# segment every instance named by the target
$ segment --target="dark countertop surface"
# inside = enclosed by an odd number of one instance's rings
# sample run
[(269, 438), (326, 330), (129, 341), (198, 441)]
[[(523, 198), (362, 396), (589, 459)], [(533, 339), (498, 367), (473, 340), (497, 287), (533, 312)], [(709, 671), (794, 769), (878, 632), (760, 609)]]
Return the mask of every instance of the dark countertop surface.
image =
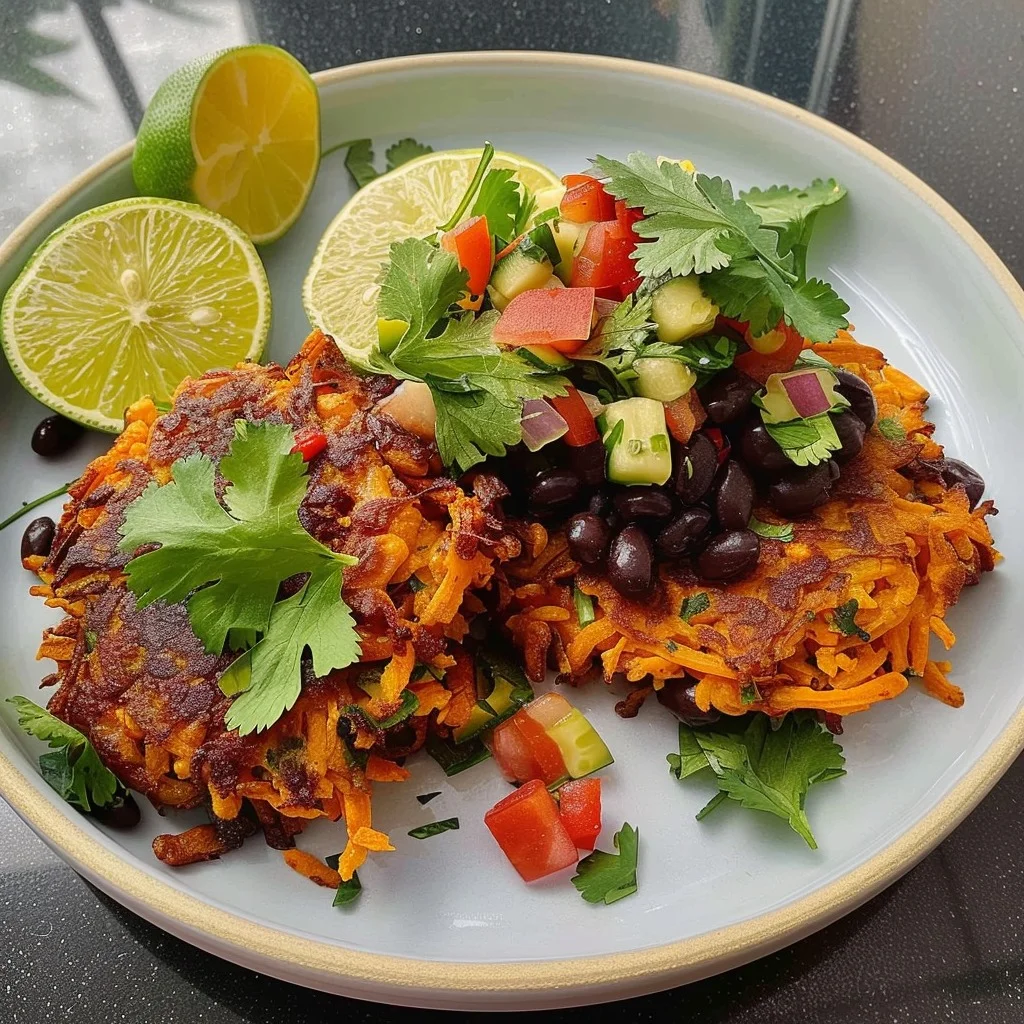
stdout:
[[(146, 102), (166, 73), (194, 54), (260, 39), (285, 46), (312, 70), (393, 55), (443, 50), (548, 49), (610, 54), (682, 66), (747, 84), (819, 112), (872, 142), (934, 186), (976, 226), (1020, 280), (1024, 273), (1024, 8), (1017, 0), (505, 0), (0, 0), (0, 238), (57, 188), (132, 134)], [(696, 1024), (932, 1024), (1016, 1024), (1024, 1019), (1024, 815), (1018, 793), (1024, 780), (1024, 762), (1018, 761), (986, 800), (940, 848), (889, 890), (829, 929), (779, 953), (714, 979), (617, 1006), (624, 1021), (681, 1020)], [(161, 1024), (407, 1020), (411, 1012), (321, 995), (250, 973), (165, 935), (84, 883), (0, 802), (0, 1024), (46, 1024), (61, 1021)], [(554, 1019), (583, 1019), (583, 1010), (544, 1015)]]

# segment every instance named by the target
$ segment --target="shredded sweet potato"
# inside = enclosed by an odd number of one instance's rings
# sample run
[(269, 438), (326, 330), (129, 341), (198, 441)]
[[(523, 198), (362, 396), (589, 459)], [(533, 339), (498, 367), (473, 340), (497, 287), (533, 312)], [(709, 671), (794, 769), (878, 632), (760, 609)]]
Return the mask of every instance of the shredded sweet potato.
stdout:
[(294, 870), (319, 886), (327, 888), (337, 889), (342, 881), (340, 874), (328, 866), (324, 861), (305, 851), (295, 848), (282, 851), (282, 855), (286, 864)]

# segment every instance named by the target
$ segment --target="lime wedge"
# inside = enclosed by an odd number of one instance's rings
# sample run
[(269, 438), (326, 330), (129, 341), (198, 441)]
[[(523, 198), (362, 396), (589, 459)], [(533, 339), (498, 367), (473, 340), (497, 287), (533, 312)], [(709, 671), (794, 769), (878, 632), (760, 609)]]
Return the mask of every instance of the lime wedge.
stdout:
[(257, 243), (273, 242), (293, 224), (306, 203), (316, 177), (320, 155), (319, 97), (315, 83), (300, 62), (279, 47), (261, 44), (239, 47), (201, 57), (173, 72), (156, 91), (140, 126), (133, 158), (133, 175), (140, 193), (199, 203), (231, 219)]
[(13, 371), (25, 388), (43, 403), (86, 426), (113, 432), (122, 429), (125, 407), (146, 394), (166, 404), (182, 378), (260, 358), (270, 323), (270, 294), (265, 272), (252, 243), (235, 224), (198, 206), (161, 199), (137, 198), (122, 200), (85, 212), (59, 228), (37, 249), (5, 297), (0, 315), (0, 339)]
[[(339, 212), (322, 237), (303, 285), (303, 302), (311, 323), (333, 337), (345, 355), (358, 361), (378, 339), (376, 304), (380, 271), (392, 242), (411, 237), (427, 237), (451, 216), (470, 183), (482, 151), (475, 149), (436, 152), (419, 157), (376, 179), (359, 190)], [(489, 167), (514, 169), (517, 179), (531, 192), (560, 183), (551, 170), (516, 154), (497, 151)]]

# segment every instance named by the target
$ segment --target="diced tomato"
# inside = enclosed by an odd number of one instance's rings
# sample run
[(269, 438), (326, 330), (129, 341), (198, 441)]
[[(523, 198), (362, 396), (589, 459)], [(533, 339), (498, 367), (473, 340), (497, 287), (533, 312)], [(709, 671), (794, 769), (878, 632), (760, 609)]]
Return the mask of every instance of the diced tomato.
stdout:
[(295, 443), (291, 452), (301, 454), (304, 462), (308, 462), (325, 450), (329, 440), (325, 433), (311, 429), (306, 429), (297, 433)]
[[(609, 220), (592, 225), (583, 244), (573, 263), (570, 285), (577, 287), (593, 286), (604, 297), (621, 298), (621, 286), (636, 276), (635, 265), (630, 257), (636, 245), (630, 231), (624, 231), (617, 221)], [(612, 294), (605, 294), (605, 289), (610, 289)]]
[(561, 344), (569, 342), (568, 351), (578, 349), (589, 337), (592, 327), (595, 294), (593, 288), (575, 287), (557, 289), (538, 288), (522, 292), (510, 301), (494, 328), (493, 337), (496, 342), (510, 346), (537, 345), (555, 346), (560, 351), (567, 351)]
[(735, 358), (734, 365), (744, 373), (764, 384), (772, 374), (786, 372), (792, 369), (804, 346), (803, 338), (795, 329), (781, 320), (774, 330), (785, 334), (781, 346), (770, 352), (755, 351), (757, 340), (750, 337), (749, 330), (744, 334), (751, 346), (750, 351), (742, 353)]
[(559, 815), (566, 830), (578, 849), (593, 850), (601, 829), (601, 779), (593, 777), (567, 782), (559, 791)]
[(576, 388), (570, 385), (565, 396), (550, 398), (550, 402), (566, 422), (569, 431), (562, 438), (569, 446), (580, 447), (598, 440), (598, 433), (594, 418), (589, 409)]
[(723, 464), (728, 458), (731, 450), (731, 443), (729, 439), (719, 427), (708, 427), (703, 432), (712, 442), (715, 446), (717, 453), (717, 461), (719, 466)]
[(494, 728), (491, 734), (491, 752), (503, 775), (509, 782), (520, 783), (530, 779), (542, 779), (545, 784), (554, 785), (568, 776), (563, 756), (556, 743), (545, 732), (543, 727), (527, 715), (519, 713)]
[(671, 402), (665, 405), (666, 423), (673, 438), (682, 444), (687, 444), (695, 431), (700, 429), (706, 419), (706, 413), (695, 388), (691, 388), (688, 392)]
[(591, 175), (581, 173), (564, 175), (561, 180), (563, 185), (568, 188), (597, 180)]
[(639, 237), (634, 230), (634, 225), (644, 217), (642, 208), (633, 208), (627, 207), (625, 200), (616, 200), (615, 205), (615, 215), (616, 219), (624, 231), (632, 232), (635, 240), (639, 241)]
[(619, 286), (619, 293), (621, 298), (624, 299), (635, 292), (643, 281), (643, 279), (639, 274)]
[(615, 217), (615, 201), (598, 180), (581, 174), (581, 177), (587, 179), (568, 187), (560, 203), (560, 214), (564, 219), (578, 223), (584, 223), (594, 221), (608, 221)]
[(472, 296), (482, 295), (490, 276), (493, 264), (493, 247), (486, 216), (475, 216), (443, 235), (440, 243), (442, 248), (456, 255), (460, 265), (469, 275), (467, 286)]
[(577, 849), (561, 820), (557, 805), (541, 779), (533, 779), (502, 800), (485, 814), (484, 822), (509, 861), (527, 883), (574, 865), (578, 859)]

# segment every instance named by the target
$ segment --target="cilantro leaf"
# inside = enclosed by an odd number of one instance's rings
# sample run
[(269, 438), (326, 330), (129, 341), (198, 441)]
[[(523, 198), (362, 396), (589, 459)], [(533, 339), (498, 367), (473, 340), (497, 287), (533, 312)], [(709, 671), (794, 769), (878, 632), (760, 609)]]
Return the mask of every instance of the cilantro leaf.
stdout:
[(880, 433), (888, 440), (895, 442), (901, 442), (907, 439), (906, 432), (898, 420), (893, 417), (885, 417), (878, 420), (876, 425)]
[(828, 412), (817, 416), (781, 423), (764, 423), (766, 430), (781, 448), (786, 456), (798, 466), (817, 465), (830, 458), (833, 451), (838, 451), (842, 446)]
[(171, 467), (172, 480), (162, 487), (154, 482), (127, 508), (121, 532), (120, 550), (132, 553), (144, 545), (159, 543), (160, 547), (132, 559), (125, 567), (129, 585), (141, 609), (157, 601), (186, 602), (190, 623), (209, 653), (221, 653), (230, 630), (266, 631), (280, 582), (289, 577), (335, 563), (352, 564), (352, 557), (335, 553), (314, 539), (300, 524), (297, 512), (307, 487), (306, 466), (300, 454), (292, 452), (294, 433), (287, 425), (236, 421), (234, 441), (219, 466), (228, 483), (222, 505), (215, 493), (215, 465), (208, 457), (196, 453), (179, 460)]
[(87, 812), (110, 805), (124, 789), (114, 774), (103, 764), (91, 742), (85, 735), (25, 697), (13, 696), (6, 700), (16, 708), (20, 729), (48, 744), (52, 752), (41, 755), (39, 760), (42, 777), (62, 798), (82, 811)]
[(441, 791), (433, 791), (428, 793), (417, 795), (416, 799), (421, 805), (425, 805), (436, 797), (441, 795)]
[(870, 634), (856, 623), (855, 617), (859, 609), (859, 605), (857, 599), (850, 599), (835, 608), (833, 615), (833, 625), (842, 635), (847, 636), (855, 635), (865, 642), (869, 642), (871, 638)]
[(618, 854), (613, 854), (598, 850), (584, 858), (577, 864), (577, 873), (571, 880), (586, 902), (611, 904), (637, 891), (638, 831), (625, 822), (612, 839)]
[(458, 816), (446, 819), (433, 822), (427, 824), (413, 829), (407, 833), (411, 837), (420, 840), (426, 839), (440, 834), (446, 831), (460, 829)]
[(410, 326), (389, 357), (374, 351), (369, 361), (369, 368), (403, 379), (427, 382), (435, 402), (437, 447), (445, 464), (466, 471), (489, 455), (501, 456), (522, 437), (520, 420), (523, 400), (565, 394), (564, 379), (529, 365), (513, 353), (500, 351), (490, 336), (499, 315), (494, 310), (476, 318), (470, 312), (445, 321), (443, 331), (436, 331), (452, 304), (462, 295), (467, 277), (454, 256), (418, 238), (392, 244), (391, 261), (383, 281), (378, 308), (379, 316), (406, 321)]
[(244, 667), (233, 673), (228, 684), (232, 693), (240, 693), (229, 707), (225, 717), (226, 725), (244, 735), (268, 728), (293, 706), (302, 689), (302, 656), (306, 648), (310, 650), (314, 675), (320, 676), (358, 661), (360, 656), (359, 637), (349, 608), (341, 599), (342, 568), (335, 562), (314, 572), (301, 590), (291, 597), (274, 604), (265, 636), (241, 658), (248, 662), (248, 680)]
[(413, 159), (434, 152), (430, 145), (422, 144), (411, 138), (404, 138), (395, 143), (386, 150), (386, 170), (390, 171), (403, 164)]
[(680, 722), (678, 731), (679, 753), (671, 753), (665, 756), (669, 766), (670, 774), (681, 780), (710, 766), (708, 759), (695, 737), (693, 729)]
[(761, 699), (760, 694), (755, 683), (749, 682), (741, 686), (740, 695), (741, 704), (748, 705), (753, 704)]
[[(742, 732), (691, 730), (694, 739), (704, 754), (722, 792), (745, 807), (771, 813), (784, 819), (813, 849), (817, 848), (804, 808), (808, 789), (815, 784), (845, 775), (843, 751), (828, 731), (822, 728), (812, 715), (788, 714), (778, 729), (772, 729), (767, 715), (754, 714)], [(714, 809), (710, 803), (701, 813), (701, 818)], [(680, 730), (690, 728), (681, 723)]]
[[(335, 892), (333, 907), (346, 906), (354, 902), (361, 895), (362, 887), (356, 871), (348, 881), (342, 881)], [(326, 858), (326, 863), (336, 871), (340, 862), (340, 854)]]
[(794, 529), (791, 523), (778, 524), (768, 523), (759, 520), (752, 515), (748, 523), (748, 528), (762, 538), (778, 540), (784, 543), (792, 542), (794, 538)]
[(380, 175), (374, 166), (374, 153), (371, 139), (359, 139), (349, 143), (345, 159), (345, 165), (355, 184), (357, 189), (362, 188)]
[(679, 617), (685, 622), (689, 623), (693, 617), (707, 610), (710, 606), (710, 601), (706, 592), (701, 592), (685, 597), (679, 611)]
[(535, 205), (534, 197), (514, 177), (514, 171), (507, 168), (489, 170), (482, 182), (471, 211), (472, 216), (482, 215), (486, 217), (489, 232), (504, 239), (514, 238), (523, 231)]

